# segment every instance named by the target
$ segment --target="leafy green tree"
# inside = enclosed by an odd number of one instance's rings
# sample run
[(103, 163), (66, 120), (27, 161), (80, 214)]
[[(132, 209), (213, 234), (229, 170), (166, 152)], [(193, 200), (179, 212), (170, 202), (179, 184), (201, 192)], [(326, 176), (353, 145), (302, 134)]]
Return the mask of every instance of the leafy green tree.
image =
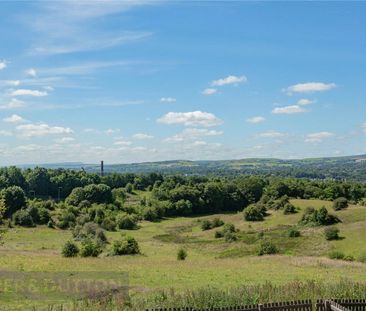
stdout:
[(0, 193), (0, 199), (2, 203), (3, 208), (5, 209), (4, 216), (6, 217), (10, 217), (18, 210), (25, 207), (26, 205), (26, 198), (23, 189), (18, 186), (12, 186), (2, 190)]
[(264, 218), (266, 214), (266, 207), (261, 203), (256, 203), (258, 204), (253, 204), (249, 206), (244, 209), (244, 219), (247, 221), (262, 221)]

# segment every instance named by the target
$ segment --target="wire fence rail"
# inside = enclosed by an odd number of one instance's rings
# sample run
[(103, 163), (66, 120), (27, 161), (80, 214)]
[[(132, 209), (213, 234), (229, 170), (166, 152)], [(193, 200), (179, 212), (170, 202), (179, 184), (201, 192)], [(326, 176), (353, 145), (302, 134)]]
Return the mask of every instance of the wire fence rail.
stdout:
[(237, 306), (216, 307), (210, 308), (195, 308), (191, 307), (159, 308), (148, 309), (145, 311), (230, 311), (287, 311), (335, 311), (366, 311), (366, 299), (318, 299), (314, 304), (312, 300), (302, 300), (282, 302), (278, 302), (261, 304)]

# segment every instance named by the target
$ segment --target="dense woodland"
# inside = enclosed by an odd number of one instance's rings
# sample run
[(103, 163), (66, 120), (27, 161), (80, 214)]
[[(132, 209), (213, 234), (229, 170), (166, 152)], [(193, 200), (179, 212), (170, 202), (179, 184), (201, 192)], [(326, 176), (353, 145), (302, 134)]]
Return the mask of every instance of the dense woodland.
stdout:
[[(105, 176), (73, 170), (36, 168), (23, 170), (13, 167), (0, 169), (1, 206), (3, 217), (11, 218), (16, 211), (25, 209), (31, 205), (44, 205), (52, 211), (57, 203), (61, 210), (67, 211), (75, 217), (69, 216), (73, 219), (85, 210), (101, 211), (105, 214), (109, 211), (123, 211), (129, 214), (134, 214), (149, 220), (154, 220), (167, 216), (175, 216), (197, 214), (205, 214), (229, 211), (241, 211), (248, 206), (259, 201), (266, 202), (280, 199), (284, 197), (295, 198), (333, 200), (343, 197), (352, 202), (362, 202), (366, 196), (366, 184), (357, 182), (351, 182), (328, 180), (315, 180), (273, 177), (247, 176), (232, 177), (166, 176), (154, 173), (144, 174), (109, 174)], [(139, 209), (131, 211), (124, 207), (123, 203), (127, 193), (145, 190), (148, 196), (141, 200)]]

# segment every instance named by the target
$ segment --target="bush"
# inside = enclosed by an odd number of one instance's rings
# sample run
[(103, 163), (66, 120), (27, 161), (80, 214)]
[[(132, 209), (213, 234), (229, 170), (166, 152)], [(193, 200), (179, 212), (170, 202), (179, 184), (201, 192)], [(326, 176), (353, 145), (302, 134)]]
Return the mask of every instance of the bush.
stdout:
[(76, 218), (74, 214), (70, 211), (66, 211), (63, 211), (61, 215), (58, 217), (58, 221), (57, 226), (61, 229), (65, 229), (71, 227), (75, 225)]
[(108, 231), (115, 231), (116, 229), (116, 223), (114, 219), (115, 218), (109, 217), (105, 217), (101, 225), (102, 228)]
[(144, 220), (153, 221), (158, 221), (160, 217), (159, 216), (157, 211), (155, 207), (146, 207), (143, 209), (142, 216)]
[(177, 260), (183, 261), (184, 260), (185, 260), (188, 255), (185, 249), (181, 248), (180, 248), (177, 253)]
[(299, 230), (295, 228), (291, 228), (288, 232), (288, 237), (294, 238), (295, 237), (300, 237), (301, 234)]
[(212, 227), (212, 225), (210, 221), (208, 220), (204, 220), (201, 225), (201, 229), (205, 231), (206, 230), (210, 230)]
[(285, 215), (297, 213), (297, 209), (296, 208), (293, 204), (289, 203), (286, 203), (283, 209), (283, 212)]
[(201, 225), (201, 229), (204, 230), (208, 230), (219, 227), (225, 224), (224, 223), (220, 218), (214, 218), (212, 221), (208, 220), (203, 220), (202, 224)]
[(265, 206), (261, 203), (256, 203), (258, 204), (253, 204), (248, 206), (244, 211), (244, 219), (247, 221), (261, 221), (263, 220), (265, 215), (266, 215), (266, 210)]
[(113, 242), (112, 249), (112, 255), (117, 256), (122, 255), (126, 255), (139, 254), (140, 252), (139, 246), (137, 241), (132, 237), (128, 236), (124, 236), (121, 240), (116, 240)]
[(131, 183), (127, 183), (126, 188), (125, 186), (125, 191), (130, 194), (133, 192), (133, 185)]
[(322, 207), (318, 210), (315, 209), (311, 207), (308, 207), (305, 211), (300, 222), (300, 223), (305, 224), (318, 226), (325, 225), (331, 225), (340, 222), (340, 221), (336, 216), (329, 214), (326, 208)]
[(215, 238), (222, 238), (224, 235), (225, 234), (221, 231), (216, 231), (215, 234)]
[(237, 231), (234, 225), (230, 223), (228, 223), (224, 225), (223, 230), (224, 233), (229, 232), (235, 233)]
[(82, 244), (80, 252), (81, 257), (97, 257), (101, 252), (102, 254), (102, 249), (99, 243), (90, 239), (84, 239), (82, 242)]
[(79, 253), (79, 249), (75, 242), (69, 241), (67, 241), (64, 245), (62, 249), (62, 253), (63, 257), (76, 257)]
[(226, 242), (232, 242), (237, 241), (238, 238), (237, 237), (235, 233), (231, 232), (227, 232), (224, 234), (224, 238)]
[(339, 251), (332, 251), (331, 254), (330, 252), (328, 257), (331, 259), (344, 260), (345, 256), (345, 254)]
[(212, 228), (216, 228), (224, 225), (224, 221), (223, 221), (219, 218), (214, 218), (212, 221)]
[(33, 227), (34, 225), (34, 223), (32, 217), (27, 210), (17, 210), (13, 215), (13, 220), (16, 225), (18, 225), (26, 227)]
[(123, 229), (128, 230), (136, 229), (137, 225), (137, 219), (135, 216), (127, 214), (128, 213), (121, 213), (117, 215), (116, 220), (117, 225), (119, 229)]
[(339, 229), (335, 227), (328, 227), (324, 229), (324, 233), (326, 240), (338, 240), (339, 238)]
[(268, 241), (262, 241), (259, 248), (258, 253), (259, 256), (265, 255), (269, 255), (278, 253), (278, 249), (277, 248), (272, 242)]
[(50, 219), (50, 215), (48, 210), (46, 208), (42, 207), (38, 207), (34, 205), (33, 205), (29, 207), (28, 206), (27, 210), (29, 214), (30, 214), (32, 218), (34, 223), (39, 224), (47, 224), (47, 223)]
[(333, 201), (333, 209), (337, 211), (340, 210), (344, 209), (348, 207), (348, 200), (346, 198), (342, 197), (340, 197)]

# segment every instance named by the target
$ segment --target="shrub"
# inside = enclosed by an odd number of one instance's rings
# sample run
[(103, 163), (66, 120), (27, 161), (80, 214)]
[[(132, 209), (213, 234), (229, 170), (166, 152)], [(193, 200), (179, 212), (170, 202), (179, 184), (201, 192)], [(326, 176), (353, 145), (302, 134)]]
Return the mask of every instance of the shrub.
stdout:
[(156, 221), (160, 218), (157, 211), (155, 207), (146, 207), (143, 209), (142, 216), (144, 220), (152, 221)]
[(224, 221), (223, 221), (219, 218), (214, 218), (212, 221), (212, 228), (216, 228), (224, 225)]
[(285, 215), (297, 213), (297, 209), (296, 208), (293, 204), (289, 203), (286, 203), (283, 209), (283, 212)]
[(221, 231), (216, 231), (215, 234), (215, 238), (222, 238), (224, 235), (225, 234)]
[(234, 225), (230, 223), (228, 223), (224, 225), (223, 230), (224, 233), (229, 232), (235, 233), (237, 231)]
[(324, 233), (326, 240), (335, 240), (339, 239), (339, 229), (335, 227), (328, 227), (324, 229)]
[(137, 225), (137, 219), (135, 216), (127, 214), (128, 213), (121, 213), (117, 215), (116, 220), (117, 225), (119, 229), (123, 229), (128, 230), (136, 229)]
[(66, 211), (63, 211), (61, 215), (58, 217), (58, 221), (57, 226), (62, 229), (65, 229), (71, 227), (75, 225), (76, 218), (74, 214), (70, 211)]
[(184, 260), (185, 260), (188, 255), (185, 249), (181, 248), (180, 248), (177, 253), (177, 260), (183, 261)]
[(126, 255), (139, 254), (140, 252), (139, 246), (137, 241), (132, 237), (128, 236), (124, 236), (121, 240), (115, 240), (112, 245), (112, 255), (118, 256), (121, 255)]
[(244, 219), (247, 221), (261, 221), (263, 220), (265, 215), (266, 215), (266, 209), (264, 205), (260, 203), (256, 203), (258, 204), (253, 204), (248, 206), (244, 211)]
[(340, 197), (333, 201), (333, 209), (337, 211), (340, 210), (344, 209), (348, 207), (348, 200), (346, 198), (342, 197)]
[(34, 205), (33, 205), (29, 207), (28, 206), (27, 210), (29, 214), (30, 214), (32, 218), (34, 223), (39, 224), (47, 224), (47, 223), (50, 219), (50, 215), (48, 210), (46, 208), (42, 207), (38, 207)]
[(80, 252), (81, 257), (96, 257), (102, 252), (102, 248), (101, 247), (97, 242), (90, 239), (84, 239), (82, 242), (82, 244)]
[(232, 242), (237, 241), (238, 238), (237, 237), (235, 233), (231, 232), (227, 232), (224, 234), (224, 238), (226, 242)]
[(258, 254), (260, 256), (265, 255), (269, 255), (278, 253), (278, 249), (277, 248), (272, 242), (268, 241), (262, 241), (259, 247)]
[(328, 257), (331, 259), (344, 260), (345, 256), (345, 254), (339, 251), (332, 251), (331, 254), (330, 252)]
[(133, 192), (133, 185), (131, 183), (127, 183), (126, 188), (125, 186), (125, 191), (130, 194)]
[(206, 230), (210, 230), (212, 227), (212, 225), (210, 221), (208, 220), (204, 220), (201, 225), (201, 229), (205, 231)]
[(106, 244), (108, 241), (104, 231), (102, 229), (98, 228), (96, 232), (95, 237), (96, 241), (101, 244)]
[(311, 207), (308, 207), (305, 211), (300, 222), (300, 223), (305, 224), (318, 226), (325, 225), (331, 225), (340, 222), (340, 220), (335, 216), (328, 213), (327, 208), (323, 207), (318, 210), (315, 209)]
[(34, 223), (32, 217), (27, 210), (17, 210), (13, 215), (13, 220), (16, 225), (18, 225), (26, 227), (33, 227), (34, 225)]
[(292, 238), (296, 237), (300, 237), (301, 234), (299, 230), (295, 228), (291, 228), (288, 232), (288, 236)]
[(116, 229), (116, 223), (114, 219), (115, 218), (110, 217), (106, 217), (103, 221), (101, 225), (103, 229), (107, 230), (108, 231), (115, 231)]
[(64, 245), (62, 249), (62, 253), (63, 257), (75, 257), (77, 256), (79, 252), (79, 249), (75, 242), (69, 241), (67, 241)]

